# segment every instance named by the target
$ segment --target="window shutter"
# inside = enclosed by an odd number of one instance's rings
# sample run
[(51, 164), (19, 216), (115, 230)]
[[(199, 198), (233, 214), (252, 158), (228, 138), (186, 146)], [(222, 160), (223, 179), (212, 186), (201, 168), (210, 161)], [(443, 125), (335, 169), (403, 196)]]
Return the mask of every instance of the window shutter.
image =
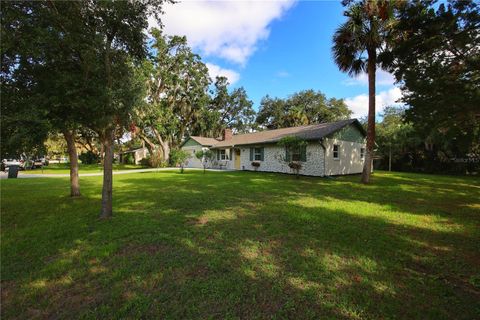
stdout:
[(254, 149), (252, 148), (250, 148), (250, 161), (253, 161), (253, 155)]
[(261, 161), (264, 161), (264, 148), (262, 148), (264, 147), (260, 148), (261, 152)]
[(306, 162), (306, 145), (301, 147), (300, 159), (302, 162)]
[(291, 161), (290, 160), (290, 152), (288, 147), (285, 147), (285, 157), (287, 162)]
[(229, 160), (232, 160), (232, 149), (229, 149)]
[(221, 150), (217, 149), (217, 160), (220, 160), (220, 151)]

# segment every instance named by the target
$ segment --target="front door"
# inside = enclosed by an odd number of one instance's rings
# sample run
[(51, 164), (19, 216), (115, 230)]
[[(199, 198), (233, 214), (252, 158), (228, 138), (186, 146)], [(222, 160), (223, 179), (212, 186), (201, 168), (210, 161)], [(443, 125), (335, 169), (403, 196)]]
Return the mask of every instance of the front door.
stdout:
[(235, 156), (234, 165), (236, 170), (240, 170), (240, 153), (241, 155), (240, 149), (235, 149)]

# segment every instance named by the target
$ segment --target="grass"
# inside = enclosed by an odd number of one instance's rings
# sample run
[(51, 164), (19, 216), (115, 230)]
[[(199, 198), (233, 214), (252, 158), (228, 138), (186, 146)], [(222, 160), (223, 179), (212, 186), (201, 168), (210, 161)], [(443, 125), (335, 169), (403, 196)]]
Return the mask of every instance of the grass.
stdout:
[[(38, 168), (31, 170), (21, 171), (28, 174), (69, 174), (69, 163), (63, 163), (61, 164), (51, 164), (47, 166), (43, 167), (44, 169)], [(103, 166), (100, 164), (79, 164), (79, 173), (95, 173), (103, 171)], [(140, 165), (122, 164), (113, 164), (113, 171), (126, 170), (146, 168)]]
[(223, 319), (478, 319), (480, 314), (480, 179), (397, 173), (375, 173), (372, 185), (360, 185), (358, 176), (328, 179), (248, 172), (203, 172), (187, 170), (184, 175), (172, 171), (123, 175), (114, 177), (114, 218), (108, 221), (97, 220), (100, 207), (101, 177), (81, 177), (82, 198), (69, 199), (68, 178), (3, 180), (1, 184), (1, 251), (2, 319), (76, 318), (89, 319), (110, 318)]

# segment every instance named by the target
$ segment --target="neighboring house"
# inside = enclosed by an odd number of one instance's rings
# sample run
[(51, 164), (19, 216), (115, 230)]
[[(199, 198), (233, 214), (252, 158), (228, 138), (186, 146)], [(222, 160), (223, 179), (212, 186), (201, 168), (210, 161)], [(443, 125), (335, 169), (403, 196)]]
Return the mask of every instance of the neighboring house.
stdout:
[[(299, 173), (303, 175), (320, 176), (355, 174), (362, 173), (365, 153), (365, 141), (366, 133), (357, 119), (352, 119), (336, 122), (270, 130), (252, 133), (233, 135), (231, 129), (226, 129), (221, 139), (198, 137), (188, 137), (180, 147), (185, 150), (200, 150), (207, 147), (216, 153), (216, 160), (213, 164), (212, 168), (222, 168), (238, 170), (256, 170), (251, 162), (259, 162), (258, 171), (294, 173), (283, 159), (287, 158), (300, 161), (302, 167)], [(303, 139), (308, 142), (301, 154), (293, 154), (277, 143), (286, 136), (295, 136)], [(201, 167), (201, 161), (189, 161), (189, 167)]]
[(142, 147), (140, 148), (134, 149), (119, 153), (119, 162), (125, 164), (130, 154), (132, 156), (133, 160), (136, 165), (140, 164), (141, 160), (148, 157), (149, 156), (149, 152), (147, 148), (146, 147)]

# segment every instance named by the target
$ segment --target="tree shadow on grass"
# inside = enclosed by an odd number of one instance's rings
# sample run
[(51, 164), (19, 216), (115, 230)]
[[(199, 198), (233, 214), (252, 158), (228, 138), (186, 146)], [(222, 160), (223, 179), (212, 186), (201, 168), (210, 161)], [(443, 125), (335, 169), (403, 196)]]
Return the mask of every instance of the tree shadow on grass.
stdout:
[[(442, 270), (435, 265), (450, 255), (450, 250), (432, 253), (430, 248), (447, 238), (447, 242), (471, 244), (473, 240), (467, 235), (395, 223), (384, 217), (352, 212), (351, 208), (336, 208), (328, 203), (339, 199), (351, 201), (368, 196), (356, 194), (350, 197), (336, 191), (337, 182), (348, 188), (348, 183), (307, 179), (292, 180), (274, 175), (220, 173), (207, 178), (200, 174), (152, 176), (118, 179), (121, 187), (115, 189), (115, 217), (109, 221), (96, 221), (98, 200), (94, 195), (99, 183), (82, 182), (86, 190), (83, 202), (72, 201), (56, 212), (43, 212), (39, 222), (53, 222), (62, 211), (66, 219), (49, 234), (44, 234), (48, 227), (43, 225), (33, 231), (32, 239), (43, 241), (53, 247), (38, 256), (46, 259), (27, 272), (12, 273), (21, 287), (12, 290), (3, 315), (47, 317), (190, 318), (406, 318), (471, 318), (479, 308), (476, 289), (458, 284), (457, 278), (450, 279), (452, 268), (447, 262)], [(319, 202), (300, 201), (312, 197)], [(79, 220), (69, 220), (80, 213)]]

